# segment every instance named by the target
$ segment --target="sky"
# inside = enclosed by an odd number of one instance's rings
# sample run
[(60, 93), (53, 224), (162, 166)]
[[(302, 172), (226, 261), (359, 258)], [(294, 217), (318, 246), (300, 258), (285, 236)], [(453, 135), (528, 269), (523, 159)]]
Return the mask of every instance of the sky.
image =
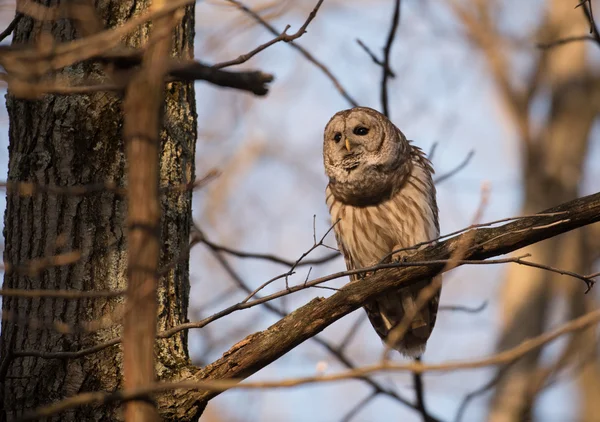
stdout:
[[(276, 78), (268, 98), (258, 99), (198, 84), (199, 127), (212, 135), (198, 141), (198, 173), (214, 164), (225, 169), (228, 181), (215, 184), (195, 198), (195, 217), (217, 240), (249, 251), (274, 252), (295, 259), (312, 244), (312, 219), (315, 214), (318, 234), (330, 227), (322, 193), (326, 184), (321, 158), (322, 130), (332, 114), (348, 106), (329, 80), (288, 45), (278, 44), (242, 66), (273, 72)], [(481, 185), (488, 182), (492, 190), (483, 221), (518, 215), (521, 197), (518, 138), (502, 111), (484, 60), (465, 41), (442, 2), (404, 1), (398, 40), (393, 50), (392, 64), (397, 76), (390, 84), (392, 122), (427, 152), (434, 143), (438, 144), (433, 161), (439, 175), (455, 167), (472, 149), (476, 154), (466, 169), (438, 187), (442, 234), (470, 225), (481, 198)], [(299, 42), (328, 66), (359, 104), (379, 108), (380, 70), (355, 43), (357, 37), (378, 52), (384, 44), (392, 6), (390, 1), (362, 1), (327, 2)], [(446, 277), (441, 303), (476, 306), (487, 300), (489, 306), (478, 315), (444, 313), (440, 317), (424, 358), (428, 363), (485, 356), (493, 352), (497, 330), (498, 307), (495, 298), (501, 282), (502, 268), (463, 268)], [(357, 381), (333, 385), (304, 387), (289, 391), (253, 392), (229, 392), (214, 400), (212, 406), (222, 409), (235, 420), (335, 421), (370, 391)], [(272, 37), (261, 28), (225, 29), (249, 23), (235, 11), (206, 2), (197, 8), (198, 26), (196, 53), (204, 60), (216, 62), (237, 56)], [(445, 420), (451, 419), (465, 394), (486, 382), (493, 373), (485, 370), (426, 377), (427, 398), (431, 412)], [(331, 373), (341, 367), (319, 347), (307, 342), (250, 379), (272, 379), (315, 374), (318, 362), (326, 362)], [(419, 420), (415, 414), (383, 396), (372, 401), (352, 420), (363, 421), (396, 419), (410, 421)], [(508, 14), (500, 24), (515, 34), (523, 34), (542, 17), (535, 5), (507, 1)], [(568, 420), (569, 384), (542, 393), (537, 412), (546, 420)], [(373, 363), (379, 356), (381, 344), (366, 322), (348, 351), (359, 364)], [(215, 333), (230, 329), (237, 333), (247, 320), (261, 321), (246, 328), (248, 333), (267, 327), (276, 320), (257, 308), (215, 324)], [(200, 306), (207, 292), (216, 288), (213, 272), (207, 277), (204, 269), (212, 263), (203, 249), (194, 250), (192, 261), (205, 263), (193, 272), (192, 301), (197, 290)], [(236, 267), (249, 283), (255, 286), (283, 270), (264, 263), (236, 260)], [(293, 33), (313, 4), (300, 2), (273, 23), (280, 29), (289, 24)], [(358, 311), (324, 331), (323, 336), (340, 340), (362, 311)], [(584, 188), (588, 193), (598, 189), (593, 162), (598, 158), (598, 143), (593, 141)], [(302, 305), (315, 296), (327, 296), (326, 290), (294, 295), (287, 302), (287, 310)], [(485, 398), (477, 400), (468, 410), (466, 421), (482, 420), (487, 404)], [(400, 392), (412, 396), (410, 378), (404, 374), (388, 377)], [(311, 271), (311, 278), (344, 268), (342, 260)], [(236, 191), (220, 206), (218, 202), (227, 186)], [(233, 343), (227, 341), (212, 354), (216, 358)], [(193, 333), (192, 343), (202, 345), (202, 333)], [(223, 117), (225, 104), (236, 105)], [(283, 288), (280, 283), (267, 292)], [(526, 70), (525, 60), (517, 65)]]
[[(194, 220), (217, 242), (243, 250), (272, 253), (294, 260), (313, 245), (313, 217), (318, 237), (330, 227), (324, 194), (326, 184), (321, 155), (323, 127), (335, 112), (350, 107), (325, 76), (288, 45), (279, 42), (238, 69), (259, 69), (276, 75), (268, 96), (262, 98), (198, 82), (196, 88), (199, 129), (196, 169), (197, 176), (217, 167), (223, 174), (194, 197)], [(457, 23), (441, 1), (405, 0), (391, 63), (397, 78), (390, 80), (391, 120), (417, 145), (428, 151), (437, 143), (433, 161), (438, 176), (451, 170), (472, 151), (476, 154), (465, 169), (437, 187), (442, 234), (468, 226), (480, 203), (482, 183), (491, 186), (489, 201), (482, 216), (484, 221), (518, 215), (522, 193), (519, 169), (519, 146), (517, 136), (503, 112), (484, 61), (460, 33)], [(379, 109), (380, 70), (356, 44), (357, 37), (378, 53), (385, 42), (392, 8), (392, 1), (327, 0), (299, 43), (330, 68), (359, 104)], [(441, 304), (475, 306), (488, 302), (484, 312), (473, 314), (442, 312), (423, 358), (428, 363), (487, 356), (494, 351), (499, 308), (496, 299), (502, 278), (502, 267), (473, 267), (457, 269), (445, 277)], [(371, 391), (361, 381), (301, 387), (290, 390), (228, 391), (210, 402), (209, 411), (228, 421), (337, 421)], [(232, 59), (273, 37), (220, 0), (198, 2), (195, 56), (207, 64)], [(247, 334), (266, 328), (278, 319), (259, 307), (241, 311), (190, 334), (190, 353), (197, 362), (211, 362)], [(191, 281), (190, 320), (198, 319), (244, 298), (244, 293), (236, 293), (215, 304), (214, 299), (231, 288), (232, 282), (201, 245), (191, 251)], [(451, 420), (464, 395), (486, 383), (493, 374), (489, 369), (425, 376), (428, 409), (443, 420)], [(335, 358), (309, 340), (249, 379), (262, 380), (312, 375), (322, 366), (328, 374), (342, 369)], [(505, 13), (499, 15), (500, 26), (512, 33), (523, 34), (540, 20), (540, 1), (522, 2), (507, 0)], [(547, 421), (567, 421), (571, 415), (572, 386), (568, 382), (543, 393), (536, 411)], [(385, 397), (377, 397), (351, 420), (355, 421), (420, 420), (414, 412)], [(347, 351), (357, 364), (375, 363), (383, 346), (367, 322), (362, 324)], [(260, 261), (229, 259), (248, 284), (255, 287), (287, 268)], [(314, 5), (313, 1), (282, 2), (284, 12), (271, 21), (280, 30), (288, 23), (294, 33)], [(595, 128), (582, 193), (598, 192), (600, 146)], [(296, 293), (276, 303), (289, 311), (307, 303), (313, 297), (331, 295), (329, 290), (315, 289)], [(327, 328), (320, 336), (339, 342), (361, 314), (361, 309)], [(412, 397), (411, 379), (407, 373), (377, 377), (407, 397)], [(7, 174), (7, 117), (4, 105), (0, 110), (0, 170)], [(484, 418), (488, 395), (472, 403), (464, 421), (478, 421)], [(345, 269), (342, 259), (312, 269), (310, 279)], [(291, 281), (304, 280), (309, 269), (303, 267)], [(266, 288), (263, 294), (283, 289), (283, 281)], [(527, 58), (515, 62), (515, 69), (527, 69)], [(328, 285), (339, 287), (347, 281), (339, 280)], [(266, 4), (248, 0), (248, 6)], [(329, 252), (321, 248), (314, 256)]]

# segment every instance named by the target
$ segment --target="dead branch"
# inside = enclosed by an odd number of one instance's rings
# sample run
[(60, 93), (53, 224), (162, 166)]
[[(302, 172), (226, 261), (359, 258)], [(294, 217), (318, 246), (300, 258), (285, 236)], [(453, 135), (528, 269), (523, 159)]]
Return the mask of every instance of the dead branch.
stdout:
[[(358, 106), (358, 102), (356, 102), (333, 74), (330, 69), (317, 59), (306, 49), (294, 42), (290, 42), (289, 45), (298, 51), (310, 62), (320, 69), (331, 81), (340, 94), (354, 107)], [(275, 36), (279, 36), (281, 32), (266, 21), (257, 13), (238, 0), (225, 0), (234, 5), (240, 10), (247, 14), (264, 27)]]
[[(37, 98), (45, 94), (64, 95), (82, 94), (103, 91), (123, 91), (134, 76), (134, 72), (141, 61), (141, 55), (136, 51), (129, 51), (103, 56), (91, 57), (90, 60), (107, 63), (115, 63), (122, 72), (118, 82), (103, 83), (99, 84), (86, 81), (73, 86), (69, 81), (39, 81), (43, 74), (28, 72), (24, 69), (12, 70), (7, 74), (0, 74), (0, 79), (4, 80), (12, 90), (13, 94), (26, 98)], [(165, 82), (202, 80), (223, 87), (247, 91), (262, 97), (268, 93), (268, 84), (274, 80), (273, 75), (257, 71), (250, 71), (234, 72), (215, 69), (208, 65), (195, 61), (175, 59), (170, 59), (168, 66), (168, 77)], [(47, 59), (41, 59), (35, 64), (46, 65), (52, 61), (51, 57)], [(5, 56), (0, 48), (0, 64), (6, 68), (4, 61)], [(35, 65), (28, 68), (35, 71)], [(23, 63), (22, 67), (27, 68), (27, 64)]]
[[(25, 98), (35, 98), (48, 93), (63, 95), (94, 92), (106, 90), (115, 91), (123, 90), (135, 76), (132, 72), (141, 62), (143, 50), (119, 48), (122, 37), (133, 31), (141, 25), (153, 19), (162, 17), (193, 2), (192, 0), (179, 0), (169, 2), (161, 7), (154, 8), (129, 20), (119, 27), (95, 32), (81, 39), (56, 45), (51, 45), (45, 49), (20, 45), (0, 46), (0, 65), (8, 72), (2, 75), (2, 79), (9, 84), (13, 94)], [(168, 81), (179, 80), (183, 81), (204, 80), (220, 86), (249, 91), (259, 95), (264, 95), (268, 92), (266, 85), (273, 80), (273, 76), (259, 72), (228, 72), (219, 70), (195, 61), (170, 59), (167, 68)], [(122, 74), (110, 83), (96, 84), (73, 85), (67, 81), (51, 82), (43, 78), (50, 73), (83, 61), (95, 61), (114, 62), (120, 70), (131, 70)], [(31, 2), (23, 2), (28, 5), (26, 9), (37, 17), (55, 19), (57, 14), (56, 8), (51, 8)], [(65, 13), (71, 12), (76, 19), (81, 13), (81, 8), (63, 9)], [(33, 13), (33, 9), (43, 8), (45, 13), (37, 13)]]
[(229, 61), (223, 62), (213, 65), (213, 68), (218, 69), (244, 63), (257, 54), (269, 47), (281, 41), (288, 43), (301, 37), (305, 33), (308, 26), (315, 17), (323, 1), (324, 0), (319, 0), (316, 5), (310, 13), (306, 20), (296, 33), (288, 35), (287, 32), (291, 25), (287, 25), (283, 31), (275, 38), (257, 47), (248, 53), (241, 55), (237, 58)]
[(401, 0), (395, 0), (392, 20), (384, 50), (384, 55), (382, 69), (382, 77), (380, 94), (381, 98), (382, 112), (386, 117), (390, 117), (388, 95), (388, 81), (390, 74), (389, 70), (390, 68), (390, 58), (391, 50), (395, 37), (399, 23), (400, 17), (400, 12)]
[[(220, 359), (193, 374), (191, 378), (195, 380), (209, 380), (246, 377), (272, 362), (307, 339), (313, 336), (337, 320), (360, 307), (367, 301), (391, 289), (395, 289), (407, 283), (436, 275), (445, 265), (442, 261), (449, 258), (465, 234), (463, 234), (415, 253), (407, 262), (438, 261), (438, 265), (418, 266), (401, 269), (391, 269), (379, 271), (363, 280), (349, 284), (327, 299), (317, 298), (293, 312), (266, 330), (251, 335), (235, 345)], [(465, 261), (488, 258), (494, 256), (508, 253), (523, 247), (574, 229), (600, 220), (600, 194), (595, 194), (559, 205), (542, 213), (538, 217), (520, 219), (499, 227), (476, 229), (473, 239), (473, 246), (465, 252)], [(194, 393), (184, 392), (175, 392), (179, 399), (187, 403), (193, 402), (195, 406), (202, 406), (217, 393), (211, 392)]]
[(463, 312), (466, 313), (479, 313), (486, 309), (489, 301), (484, 301), (482, 304), (476, 307), (470, 307), (462, 305), (440, 305), (439, 308), (440, 311)]
[(474, 150), (470, 150), (462, 162), (461, 162), (453, 169), (439, 176), (434, 179), (434, 183), (436, 186), (452, 177), (466, 167), (469, 163), (475, 154)]
[(357, 44), (361, 47), (372, 60), (374, 63), (383, 68), (386, 69), (386, 70), (391, 78), (395, 78), (395, 74), (392, 69), (388, 67), (386, 68), (384, 62), (376, 56), (376, 55), (362, 40), (358, 39), (356, 39)]
[[(325, 282), (351, 275), (358, 274), (363, 275), (377, 271), (413, 267), (442, 267), (438, 272), (450, 270), (449, 263), (455, 266), (464, 265), (486, 265), (515, 263), (526, 265), (531, 262), (522, 259), (531, 255), (526, 254), (521, 256), (508, 258), (480, 260), (474, 259), (457, 260), (454, 256), (447, 259), (419, 261), (408, 261), (385, 264), (351, 270), (343, 271), (285, 288), (285, 289), (251, 301), (243, 301), (228, 307), (200, 321), (180, 324), (157, 334), (156, 338), (167, 338), (185, 330), (202, 328), (215, 321), (233, 313), (242, 310), (265, 304), (271, 301), (308, 288), (315, 287)], [(19, 356), (32, 356), (49, 359), (67, 359), (78, 358), (95, 353), (100, 350), (122, 343), (122, 338), (115, 338), (90, 348), (74, 352), (55, 352), (19, 351)], [(573, 276), (586, 282), (586, 293), (595, 281), (584, 276), (577, 274)], [(553, 268), (534, 263), (533, 267), (555, 272)], [(288, 274), (284, 273), (271, 279), (270, 281), (283, 278)], [(249, 294), (256, 292), (248, 289)], [(457, 238), (463, 238), (469, 232)], [(340, 292), (343, 289), (332, 289)], [(568, 271), (563, 275), (571, 275)], [(562, 270), (555, 271), (563, 274)], [(491, 239), (496, 241), (499, 239)]]
[[(465, 236), (472, 236), (472, 246), (465, 251), (463, 260), (454, 264), (461, 265), (508, 253), (531, 244), (600, 220), (600, 192), (561, 205), (534, 216), (528, 216), (495, 228), (478, 228), (417, 252), (405, 262), (395, 264), (405, 266), (399, 269), (382, 266), (364, 280), (350, 283), (327, 299), (317, 298), (288, 315), (266, 330), (251, 335), (235, 345), (220, 359), (200, 370), (189, 372), (185, 379), (202, 380), (216, 380), (245, 378), (278, 358), (339, 319), (362, 306), (366, 302), (388, 290), (419, 280), (432, 277), (442, 270)], [(170, 394), (188, 406), (203, 406), (216, 392), (203, 392), (177, 391)], [(467, 362), (457, 366), (461, 368), (501, 363), (515, 357), (511, 354), (507, 357), (502, 355), (500, 360)], [(55, 353), (56, 357), (79, 357), (81, 352)], [(404, 368), (421, 372), (425, 370), (423, 365), (412, 364)], [(593, 315), (593, 322), (600, 317), (599, 313), (586, 315), (586, 324), (591, 324), (589, 315)], [(118, 344), (121, 339), (113, 339), (110, 344)], [(434, 370), (444, 370), (442, 366), (433, 366)], [(523, 343), (530, 351), (530, 343)], [(267, 297), (252, 302), (263, 302)], [(354, 375), (363, 375), (360, 371)]]
[(559, 46), (565, 45), (573, 42), (590, 41), (596, 42), (596, 40), (593, 36), (587, 35), (578, 36), (568, 37), (553, 41), (545, 43), (536, 43), (537, 47), (541, 49), (548, 49)]
[[(600, 310), (596, 310), (562, 325), (556, 329), (525, 341), (519, 345), (513, 348), (482, 359), (451, 362), (426, 365), (418, 362), (402, 364), (398, 363), (386, 362), (336, 374), (311, 376), (277, 381), (239, 382), (243, 379), (201, 379), (194, 381), (188, 381), (157, 383), (134, 390), (111, 392), (99, 392), (83, 393), (42, 408), (24, 417), (23, 421), (32, 420), (51, 416), (71, 408), (88, 404), (99, 403), (105, 404), (116, 401), (128, 401), (143, 398), (149, 399), (151, 395), (160, 393), (179, 394), (191, 394), (202, 397), (215, 395), (230, 388), (247, 389), (292, 388), (302, 385), (318, 383), (333, 382), (355, 378), (369, 374), (393, 371), (420, 373), (429, 372), (445, 372), (486, 367), (512, 363), (528, 353), (544, 346), (558, 338), (566, 334), (582, 330), (600, 321)], [(234, 353), (249, 346), (256, 341), (255, 334), (240, 342), (234, 346), (230, 353)], [(229, 356), (229, 352), (224, 355), (224, 359)]]
[[(343, 365), (347, 368), (351, 370), (356, 368), (344, 351), (348, 343), (351, 341), (354, 331), (350, 331), (345, 339), (341, 342), (339, 346), (333, 346), (331, 343), (317, 335), (310, 339), (323, 347)], [(370, 377), (365, 376), (359, 379), (370, 385), (375, 393), (384, 395), (404, 405), (416, 410), (416, 405), (412, 403), (407, 399), (401, 396), (396, 392), (384, 386)], [(232, 267), (229, 263), (219, 252), (212, 250), (213, 256), (217, 259), (224, 269), (241, 289), (249, 294), (252, 290)], [(282, 318), (288, 315), (286, 311), (277, 308), (267, 301), (263, 305), (268, 311)], [(363, 318), (367, 315), (363, 314)]]
[[(223, 252), (239, 258), (248, 258), (264, 260), (275, 263), (291, 267), (294, 266), (306, 266), (323, 264), (341, 256), (339, 252), (333, 252), (318, 258), (307, 260), (302, 258), (294, 261), (283, 258), (273, 254), (268, 254), (248, 252), (242, 251), (218, 244), (206, 238), (203, 232), (198, 229), (194, 232), (191, 243), (202, 243), (212, 250), (219, 252)], [(315, 248), (311, 248), (310, 252)]]
[(575, 8), (582, 7), (583, 12), (590, 25), (590, 33), (598, 45), (600, 46), (600, 34), (597, 27), (593, 13), (592, 4), (591, 0), (582, 0)]
[(15, 16), (5, 30), (0, 33), (0, 42), (1, 42), (8, 37), (12, 33), (23, 16), (24, 15), (18, 12), (17, 12)]

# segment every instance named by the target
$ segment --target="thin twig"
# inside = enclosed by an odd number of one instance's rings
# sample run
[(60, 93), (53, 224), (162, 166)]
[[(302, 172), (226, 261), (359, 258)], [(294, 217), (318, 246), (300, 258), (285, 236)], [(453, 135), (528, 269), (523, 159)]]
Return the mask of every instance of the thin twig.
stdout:
[(409, 247), (397, 249), (389, 253), (381, 259), (380, 263), (385, 262), (391, 256), (401, 252), (419, 249), (427, 245), (435, 244), (437, 242), (443, 239), (458, 235), (473, 229), (488, 227), (496, 224), (524, 219), (535, 218), (542, 216), (546, 216), (550, 217), (558, 215), (563, 215), (566, 213), (540, 213), (538, 214), (534, 214), (500, 219), (485, 223), (477, 224), (473, 224), (467, 227), (438, 237), (429, 241), (421, 242)]
[(400, 12), (401, 0), (395, 0), (394, 10), (386, 44), (384, 48), (384, 56), (382, 69), (381, 94), (382, 111), (385, 116), (389, 118), (390, 117), (388, 95), (388, 79), (390, 75), (388, 69), (390, 69), (390, 58), (391, 50), (399, 23), (400, 17)]
[[(305, 48), (294, 42), (290, 42), (289, 45), (298, 51), (309, 61), (319, 68), (331, 81), (340, 94), (354, 107), (358, 106), (358, 103), (350, 95), (347, 91), (333, 74), (330, 69), (317, 59), (309, 52)], [(274, 35), (277, 36), (281, 33), (269, 23), (264, 20), (261, 16), (238, 0), (225, 0), (230, 3), (234, 4), (237, 8), (250, 16)]]
[(463, 417), (470, 402), (475, 398), (483, 394), (489, 390), (497, 384), (505, 374), (507, 370), (511, 365), (509, 364), (500, 369), (495, 375), (494, 377), (481, 387), (469, 393), (463, 398), (455, 416), (454, 422), (461, 422)]
[(213, 65), (213, 68), (219, 69), (234, 65), (242, 64), (257, 54), (269, 47), (281, 41), (288, 43), (293, 41), (301, 37), (305, 33), (308, 26), (315, 17), (323, 1), (324, 0), (319, 0), (303, 24), (296, 33), (288, 35), (286, 32), (291, 27), (288, 24), (283, 31), (275, 38), (257, 47), (248, 53), (241, 55), (237, 58), (229, 61), (223, 62)]
[(577, 8), (581, 7), (586, 19), (590, 26), (589, 32), (591, 35), (572, 36), (545, 43), (538, 43), (537, 47), (541, 49), (547, 49), (568, 44), (573, 42), (590, 41), (594, 42), (600, 48), (600, 34), (594, 18), (591, 0), (582, 0), (574, 7)]
[(496, 354), (486, 358), (426, 365), (418, 362), (401, 364), (389, 362), (367, 366), (353, 370), (327, 375), (321, 375), (273, 381), (241, 382), (241, 379), (218, 379), (156, 383), (142, 387), (125, 391), (107, 392), (92, 392), (79, 394), (41, 408), (24, 416), (21, 421), (33, 420), (51, 416), (72, 408), (90, 404), (100, 403), (105, 404), (116, 402), (122, 402), (149, 397), (153, 394), (179, 389), (205, 391), (223, 391), (234, 388), (241, 389), (256, 389), (291, 388), (307, 384), (335, 382), (364, 376), (370, 374), (394, 371), (404, 372), (411, 371), (415, 373), (434, 372), (448, 372), (460, 370), (469, 370), (512, 363), (532, 351), (538, 349), (568, 333), (579, 331), (600, 322), (600, 310), (596, 310), (562, 325), (556, 329), (525, 341), (516, 347)]
[[(317, 335), (310, 339), (322, 346), (347, 368), (351, 370), (357, 368), (345, 354), (343, 344), (337, 347), (332, 346), (329, 342)], [(373, 388), (376, 393), (387, 396), (412, 409), (417, 409), (415, 405), (394, 391), (384, 387), (377, 382), (367, 376), (359, 378)], [(222, 267), (240, 288), (247, 293), (250, 293), (252, 290), (232, 267), (226, 259), (218, 252), (213, 250), (213, 256), (218, 260)], [(285, 317), (288, 313), (275, 307), (270, 302), (265, 302), (263, 305), (267, 310), (281, 317)]]
[(264, 260), (291, 267), (295, 265), (296, 267), (303, 266), (312, 266), (322, 264), (328, 262), (341, 256), (340, 252), (333, 252), (318, 258), (308, 260), (304, 260), (300, 262), (289, 260), (272, 254), (248, 252), (237, 250), (226, 246), (220, 245), (204, 237), (199, 241), (208, 247), (213, 250), (226, 253), (239, 258), (248, 258)]
[(451, 170), (446, 173), (439, 176), (434, 179), (434, 184), (438, 185), (442, 183), (453, 176), (458, 173), (467, 166), (473, 157), (475, 152), (472, 149), (463, 160), (462, 162), (458, 164), (455, 168)]
[[(424, 390), (424, 385), (422, 377), (420, 373), (413, 372), (412, 374), (414, 389), (415, 387), (415, 395), (417, 399), (417, 405), (419, 412), (420, 412), (424, 422), (431, 422), (431, 418), (429, 415), (425, 405)], [(422, 358), (418, 357), (414, 360), (420, 363)]]
[(597, 42), (593, 36), (587, 35), (580, 36), (575, 36), (567, 37), (553, 41), (545, 43), (537, 43), (536, 46), (541, 49), (548, 49), (559, 46), (565, 45), (573, 42), (590, 41)]
[[(307, 288), (311, 288), (322, 283), (354, 274), (365, 274), (387, 269), (409, 267), (424, 267), (445, 265), (451, 262), (456, 265), (490, 265), (512, 263), (527, 265), (531, 262), (522, 259), (531, 255), (527, 254), (516, 257), (482, 260), (464, 260), (448, 259), (424, 261), (400, 262), (381, 264), (371, 267), (355, 269), (336, 273), (315, 279), (307, 283), (303, 283), (248, 302), (235, 304), (200, 321), (180, 324), (157, 334), (157, 338), (168, 338), (183, 330), (203, 328), (207, 325), (232, 313), (260, 305)], [(116, 338), (93, 347), (76, 352), (56, 352), (20, 351), (18, 356), (33, 356), (50, 359), (63, 358), (79, 358), (121, 343), (121, 338)], [(535, 264), (535, 268), (542, 268), (539, 264)], [(586, 277), (578, 275), (576, 278)]]
[(590, 25), (590, 32), (598, 44), (600, 45), (600, 34), (597, 27), (594, 17), (592, 6), (592, 0), (583, 0), (574, 8), (582, 7), (584, 13)]
[(339, 348), (341, 350), (345, 350), (357, 333), (360, 326), (366, 319), (368, 315), (364, 312), (361, 312), (359, 316), (348, 330), (346, 335), (340, 343)]
[(342, 417), (341, 422), (350, 422), (358, 413), (363, 408), (375, 398), (379, 394), (376, 390), (361, 400), (357, 403)]
[(486, 309), (488, 305), (488, 301), (484, 301), (482, 304), (476, 307), (469, 307), (462, 305), (440, 305), (439, 308), (440, 311), (449, 311), (456, 312), (473, 313), (471, 314), (479, 313)]
[[(286, 282), (286, 289), (290, 290), (289, 289), (288, 281), (288, 277), (294, 274), (294, 271), (300, 264), (304, 259), (307, 256), (313, 251), (319, 247), (324, 245), (324, 240), (339, 222), (339, 220), (332, 225), (328, 229), (318, 242), (316, 242), (316, 232), (313, 225), (313, 237), (315, 240), (312, 246), (306, 251), (292, 264), (290, 269), (285, 273), (279, 275), (269, 280), (261, 285), (247, 296), (241, 303), (245, 303), (249, 300), (255, 295), (274, 281), (279, 280), (277, 279), (285, 278)], [(307, 283), (307, 279), (304, 284), (305, 286)]]
[(23, 14), (19, 12), (17, 12), (15, 16), (5, 30), (0, 33), (0, 42), (4, 41), (14, 30), (23, 16)]
[(375, 54), (362, 40), (358, 39), (356, 39), (356, 41), (361, 48), (367, 53), (374, 63), (380, 66), (386, 70), (391, 78), (395, 78), (395, 73), (389, 67), (385, 69), (385, 63), (380, 60)]

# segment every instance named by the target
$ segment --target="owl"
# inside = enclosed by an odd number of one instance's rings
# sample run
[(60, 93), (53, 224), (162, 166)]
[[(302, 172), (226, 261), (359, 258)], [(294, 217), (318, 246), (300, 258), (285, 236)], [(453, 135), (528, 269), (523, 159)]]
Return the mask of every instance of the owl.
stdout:
[[(326, 200), (332, 220), (335, 224), (334, 229), (339, 248), (344, 257), (348, 270), (376, 265), (388, 256), (384, 263), (399, 259), (412, 252), (404, 251), (388, 257), (392, 251), (410, 246), (439, 237), (438, 213), (435, 188), (432, 180), (433, 168), (423, 151), (409, 142), (401, 131), (387, 118), (375, 110), (363, 106), (337, 112), (325, 127), (323, 149), (324, 165), (329, 181), (326, 191)], [(414, 309), (419, 291), (430, 283), (430, 278), (380, 296), (364, 306), (371, 324), (382, 340), (386, 341), (390, 331), (401, 322), (405, 313)], [(406, 356), (421, 357), (435, 323), (439, 300), (439, 293), (418, 313), (406, 334), (390, 346)], [(351, 279), (356, 280), (361, 276), (353, 275)]]

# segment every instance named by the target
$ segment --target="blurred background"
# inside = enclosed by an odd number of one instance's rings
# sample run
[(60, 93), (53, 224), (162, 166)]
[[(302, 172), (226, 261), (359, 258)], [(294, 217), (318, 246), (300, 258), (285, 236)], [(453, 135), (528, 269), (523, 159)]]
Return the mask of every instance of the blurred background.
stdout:
[[(600, 189), (600, 128), (597, 117), (600, 110), (600, 44), (586, 40), (541, 49), (538, 44), (590, 33), (590, 24), (577, 0), (402, 0), (400, 24), (390, 60), (395, 76), (389, 84), (391, 119), (414, 143), (432, 154), (437, 176), (444, 176), (466, 162), (465, 167), (437, 185), (442, 234), (469, 226), (482, 199), (482, 185), (490, 186), (482, 221), (529, 214)], [(197, 176), (217, 168), (222, 174), (194, 197), (194, 220), (212, 242), (243, 251), (270, 253), (295, 261), (313, 245), (313, 220), (318, 240), (330, 226), (324, 195), (326, 183), (322, 161), (322, 130), (333, 113), (351, 106), (321, 70), (288, 44), (277, 43), (236, 69), (258, 69), (276, 75), (269, 95), (262, 98), (197, 82), (196, 93), (199, 121), (196, 164)], [(440, 304), (482, 309), (478, 312), (442, 310), (424, 356), (425, 363), (482, 357), (516, 345), (596, 306), (598, 288), (585, 295), (582, 281), (516, 265), (462, 267), (446, 275)], [(596, 329), (558, 341), (507, 369), (495, 368), (425, 375), (425, 398), (429, 413), (443, 421), (454, 420), (466, 396), (490, 384), (463, 409), (462, 421), (600, 421), (600, 372)], [(371, 385), (359, 380), (267, 391), (228, 391), (211, 401), (201, 421), (420, 421), (420, 414), (386, 394), (375, 394)], [(356, 42), (358, 38), (381, 58), (391, 19), (394, 0), (326, 0), (306, 33), (297, 42), (332, 72), (356, 103), (381, 110), (380, 91), (382, 71)], [(248, 294), (238, 287), (241, 282), (253, 289), (267, 280), (290, 269), (283, 265), (219, 254), (200, 244), (192, 250), (190, 320), (198, 320), (242, 299)], [(196, 3), (196, 58), (209, 64), (230, 60), (273, 38), (267, 30), (226, 0), (207, 0)], [(236, 313), (190, 333), (190, 354), (196, 364), (210, 363), (246, 335), (265, 328), (314, 297), (331, 295), (333, 290), (308, 289), (271, 303), (273, 308), (257, 307)], [(532, 260), (585, 274), (597, 271), (600, 254), (599, 224), (529, 247)], [(374, 363), (380, 358), (383, 346), (359, 309), (318, 335), (331, 346), (343, 345), (343, 354), (356, 366)], [(339, 358), (311, 339), (253, 376), (252, 380), (289, 378), (345, 369)], [(246, 0), (246, 4), (280, 31), (289, 23), (293, 34), (317, 3), (311, 0)], [(410, 373), (372, 377), (381, 385), (413, 401), (414, 391)], [(0, 116), (0, 167), (7, 174), (8, 120), (4, 106)], [(344, 261), (338, 258), (311, 268), (310, 279), (345, 269)], [(14, 5), (4, 1), (0, 14), (3, 28), (12, 20)], [(308, 275), (309, 267), (300, 267), (289, 283), (302, 282)], [(272, 283), (261, 295), (284, 289), (284, 279)], [(309, 256), (316, 259), (332, 252), (320, 247)], [(326, 285), (337, 288), (348, 281), (341, 279)], [(336, 246), (332, 234), (325, 243)], [(600, 1), (591, 3), (600, 12)]]

